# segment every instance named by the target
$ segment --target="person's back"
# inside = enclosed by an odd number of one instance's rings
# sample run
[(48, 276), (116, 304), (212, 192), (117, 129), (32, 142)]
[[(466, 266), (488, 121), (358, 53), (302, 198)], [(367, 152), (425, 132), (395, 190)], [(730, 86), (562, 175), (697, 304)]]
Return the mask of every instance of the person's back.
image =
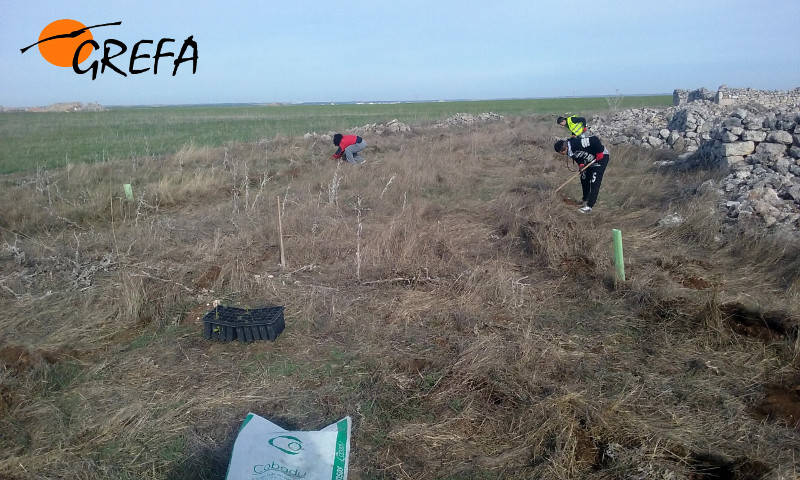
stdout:
[(597, 136), (574, 137), (567, 140), (559, 140), (554, 145), (554, 149), (558, 154), (565, 155), (572, 159), (579, 167), (582, 192), (582, 201), (583, 205), (579, 210), (583, 213), (591, 212), (596, 202), (606, 167), (609, 163), (610, 155), (608, 150)]
[(340, 133), (336, 133), (333, 137), (333, 144), (338, 147), (336, 152), (332, 156), (333, 159), (339, 159), (344, 155), (348, 163), (364, 163), (364, 158), (360, 156), (359, 152), (365, 148), (367, 143), (363, 141), (362, 137), (355, 135), (343, 135)]
[(558, 124), (565, 127), (570, 133), (574, 137), (585, 136), (587, 129), (586, 125), (587, 123), (585, 118), (572, 115), (573, 116), (566, 117), (560, 116), (557, 120)]

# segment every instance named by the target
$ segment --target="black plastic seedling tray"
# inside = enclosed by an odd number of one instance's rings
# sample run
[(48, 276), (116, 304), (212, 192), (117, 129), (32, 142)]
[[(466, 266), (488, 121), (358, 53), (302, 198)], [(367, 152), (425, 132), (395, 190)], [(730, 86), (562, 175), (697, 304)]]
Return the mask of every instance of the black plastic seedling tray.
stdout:
[(242, 308), (223, 306), (217, 306), (203, 317), (205, 339), (218, 341), (229, 342), (237, 339), (243, 342), (248, 342), (260, 340), (267, 340), (274, 341), (285, 328), (284, 313), (284, 306), (274, 306), (255, 308)]

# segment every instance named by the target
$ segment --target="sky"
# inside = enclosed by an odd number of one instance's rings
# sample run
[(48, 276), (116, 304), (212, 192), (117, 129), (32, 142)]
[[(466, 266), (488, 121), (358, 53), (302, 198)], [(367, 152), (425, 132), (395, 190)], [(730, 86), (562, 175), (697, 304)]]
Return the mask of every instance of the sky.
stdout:
[[(661, 2), (618, 0), (495, 0), (374, 0), (330, 2), (303, 0), (174, 1), (170, 0), (108, 1), (0, 0), (0, 107), (31, 107), (63, 102), (98, 103), (102, 105), (166, 105), (232, 103), (470, 100), (660, 94), (670, 94), (676, 89), (754, 88), (764, 90), (789, 90), (800, 87), (800, 52), (796, 40), (800, 0), (677, 0)], [(100, 48), (79, 66), (83, 69), (102, 59), (103, 47), (109, 39), (125, 44), (127, 51), (112, 61), (126, 76), (107, 69), (95, 77), (49, 63), (36, 46), (22, 53), (22, 49), (36, 42), (45, 27), (60, 19), (74, 19), (86, 26), (117, 22), (122, 24), (89, 29)], [(192, 72), (192, 61), (181, 63), (173, 77), (173, 63), (189, 36), (197, 43), (197, 71)], [(156, 44), (167, 37), (164, 50), (174, 55), (160, 59), (157, 72), (152, 68)], [(130, 52), (143, 39), (135, 67), (149, 70), (135, 75), (129, 72)]]

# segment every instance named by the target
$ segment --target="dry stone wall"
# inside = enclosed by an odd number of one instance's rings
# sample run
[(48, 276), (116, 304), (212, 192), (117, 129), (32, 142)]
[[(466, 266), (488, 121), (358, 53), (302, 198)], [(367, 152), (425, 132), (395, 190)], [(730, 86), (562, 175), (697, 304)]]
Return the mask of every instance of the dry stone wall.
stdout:
[[(430, 127), (435, 129), (456, 127), (471, 126), (478, 124), (503, 120), (503, 116), (490, 112), (475, 115), (467, 113), (457, 113), (449, 117), (442, 122), (434, 124)], [(412, 127), (395, 119), (385, 124), (367, 124), (363, 126), (347, 129), (345, 133), (352, 134), (363, 135), (376, 134), (380, 135), (401, 133), (402, 134), (413, 133)], [(314, 140), (322, 139), (327, 140), (331, 140), (335, 132), (330, 132), (326, 134), (319, 134), (315, 133), (305, 133), (304, 138)]]
[(784, 105), (800, 105), (800, 88), (789, 91), (765, 91), (749, 88), (731, 89), (723, 84), (715, 93), (704, 88), (692, 91), (676, 89), (673, 93), (673, 105), (679, 106), (696, 101), (703, 100), (709, 101), (723, 106), (756, 104), (766, 108), (772, 108)]
[(491, 112), (487, 112), (476, 115), (465, 113), (457, 113), (449, 117), (444, 121), (433, 125), (432, 128), (446, 128), (464, 126), (469, 126), (481, 123), (503, 120), (503, 116)]
[(800, 239), (800, 88), (788, 92), (745, 89), (729, 89), (722, 87), (715, 93), (702, 89), (691, 92), (676, 90), (673, 95), (675, 106), (663, 109), (651, 108), (617, 111), (606, 117), (596, 116), (589, 121), (590, 134), (599, 136), (608, 144), (631, 144), (646, 148), (673, 149), (676, 154), (673, 160), (660, 161), (661, 165), (680, 169), (703, 168), (719, 168), (727, 174), (721, 181), (704, 184), (704, 188), (716, 190), (721, 196), (720, 207), (730, 222), (746, 219), (755, 220), (771, 230), (787, 232)]

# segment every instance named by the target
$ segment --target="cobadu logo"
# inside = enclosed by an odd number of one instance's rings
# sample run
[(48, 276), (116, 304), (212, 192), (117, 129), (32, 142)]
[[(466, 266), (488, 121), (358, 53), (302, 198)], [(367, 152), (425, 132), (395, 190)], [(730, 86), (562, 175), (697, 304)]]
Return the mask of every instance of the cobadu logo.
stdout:
[(269, 464), (257, 464), (253, 466), (253, 475), (264, 475), (272, 471), (279, 471), (285, 475), (297, 478), (302, 478), (306, 476), (308, 472), (301, 471), (297, 468), (292, 469), (274, 461)]
[[(84, 74), (91, 72), (93, 81), (97, 78), (97, 73), (104, 74), (107, 68), (123, 76), (140, 74), (152, 70), (154, 74), (158, 74), (159, 61), (165, 57), (174, 57), (172, 75), (175, 76), (180, 65), (187, 62), (192, 62), (192, 74), (196, 73), (198, 58), (198, 47), (192, 35), (185, 39), (177, 57), (169, 48), (176, 39), (168, 38), (161, 38), (152, 51), (153, 40), (143, 39), (134, 44), (130, 52), (129, 61), (122, 67), (125, 57), (119, 58), (128, 51), (127, 45), (121, 41), (111, 38), (103, 41), (103, 54), (100, 60), (94, 60), (86, 69), (79, 66), (88, 59), (93, 52), (99, 50), (100, 46), (94, 39), (91, 29), (120, 25), (122, 21), (94, 25), (88, 27), (75, 20), (61, 19), (48, 24), (40, 34), (37, 42), (21, 49), (22, 54), (37, 44), (42, 57), (53, 65), (61, 67), (72, 67), (76, 74)], [(123, 68), (127, 66), (127, 73)]]
[(289, 455), (298, 455), (302, 449), (302, 441), (296, 437), (290, 436), (278, 436), (270, 439), (268, 443), (275, 448)]
[[(301, 440), (293, 436), (285, 435), (269, 438), (268, 443), (269, 445), (289, 455), (298, 455), (303, 449)], [(304, 478), (308, 473), (301, 471), (297, 468), (292, 469), (277, 462), (277, 460), (269, 464), (257, 464), (253, 466), (253, 475), (263, 475), (273, 471), (279, 471), (285, 475), (297, 478)]]

